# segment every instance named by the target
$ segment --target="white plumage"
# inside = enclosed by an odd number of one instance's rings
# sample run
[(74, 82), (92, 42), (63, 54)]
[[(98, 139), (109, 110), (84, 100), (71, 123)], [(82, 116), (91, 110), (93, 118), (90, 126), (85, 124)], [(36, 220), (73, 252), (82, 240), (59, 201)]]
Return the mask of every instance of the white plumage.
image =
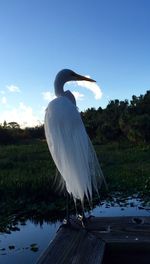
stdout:
[(70, 70), (61, 70), (57, 75), (55, 81), (55, 93), (57, 98), (50, 102), (46, 110), (45, 119), (44, 125), (47, 143), (53, 159), (65, 183), (68, 193), (73, 196), (74, 200), (80, 199), (83, 204), (85, 195), (89, 201), (92, 199), (92, 190), (94, 189), (98, 192), (98, 187), (102, 182), (103, 176), (95, 151), (89, 138), (87, 134), (80, 115), (77, 109), (75, 99), (73, 95), (70, 91), (64, 91), (63, 88), (65, 82), (73, 80), (78, 80), (95, 81), (93, 80), (77, 74)]

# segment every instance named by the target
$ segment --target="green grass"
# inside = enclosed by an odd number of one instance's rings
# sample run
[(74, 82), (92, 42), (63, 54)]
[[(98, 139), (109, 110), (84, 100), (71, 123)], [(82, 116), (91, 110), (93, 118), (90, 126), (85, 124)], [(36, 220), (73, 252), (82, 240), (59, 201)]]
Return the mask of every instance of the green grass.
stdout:
[[(55, 167), (50, 155), (45, 141), (35, 141), (30, 144), (20, 145), (0, 146), (0, 188), (1, 198), (7, 199), (12, 198), (26, 197), (33, 198), (48, 199), (54, 195), (54, 188), (53, 184), (56, 172)], [(125, 145), (121, 146), (115, 143), (108, 145), (100, 145), (95, 147), (102, 169), (107, 181), (110, 192), (119, 191), (127, 191), (131, 193), (139, 192), (146, 193), (150, 193), (150, 164), (149, 160), (150, 154), (150, 146), (131, 146)]]
[[(11, 217), (18, 215), (35, 218), (35, 216), (44, 219), (57, 219), (58, 213), (59, 211), (59, 218), (62, 214), (62, 219), (65, 215), (65, 199), (63, 199), (55, 191), (54, 178), (55, 180), (56, 171), (55, 166), (52, 160), (45, 141), (34, 141), (29, 144), (0, 146), (0, 230), (5, 229)], [(102, 191), (102, 195), (109, 195), (115, 192), (120, 192), (124, 195), (131, 195), (136, 193), (140, 193), (140, 195), (147, 197), (150, 195), (150, 164), (149, 160), (150, 154), (150, 146), (133, 146), (125, 144), (120, 145), (116, 143), (112, 144), (102, 145), (95, 146), (96, 151), (109, 188), (108, 194), (103, 186)]]
[(0, 187), (1, 197), (4, 196), (7, 198), (12, 197), (17, 197), (18, 195), (25, 196), (30, 196), (34, 197), (42, 195), (44, 196), (50, 192), (54, 175), (55, 175), (55, 167), (50, 157), (46, 143), (40, 141), (36, 141), (35, 143), (25, 145), (21, 145), (1, 146), (0, 149)]
[(121, 192), (125, 192), (128, 194), (133, 194), (138, 192), (146, 195), (150, 194), (150, 146), (139, 146), (123, 145), (121, 146), (116, 143), (104, 146), (97, 146), (96, 149), (97, 153), (98, 153), (102, 168), (107, 181), (110, 192), (120, 191)]

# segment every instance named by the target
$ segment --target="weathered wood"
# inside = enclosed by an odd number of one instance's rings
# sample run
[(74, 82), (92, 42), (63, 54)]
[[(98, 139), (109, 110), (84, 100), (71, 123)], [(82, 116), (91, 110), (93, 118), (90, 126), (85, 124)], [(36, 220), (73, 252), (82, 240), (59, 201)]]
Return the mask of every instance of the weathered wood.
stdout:
[(62, 227), (57, 234), (55, 238), (50, 244), (47, 249), (44, 253), (39, 259), (37, 263), (38, 264), (72, 264), (70, 263), (77, 264), (83, 263), (88, 264), (92, 264), (101, 263), (103, 257), (105, 245), (104, 241), (95, 237), (95, 236), (89, 233), (85, 230), (83, 229), (79, 230), (75, 230), (70, 228)]
[(150, 217), (109, 217), (107, 218), (103, 217), (101, 218), (93, 218), (87, 225), (87, 229), (96, 236), (101, 238), (102, 239), (107, 243), (119, 242), (123, 243), (124, 242), (128, 243), (133, 242), (137, 243), (143, 241), (141, 242), (146, 242), (150, 243)]
[(145, 245), (145, 248), (150, 248), (150, 217), (102, 217), (100, 218), (96, 217), (92, 217), (87, 219), (86, 228), (84, 229), (81, 224), (81, 223), (72, 218), (71, 227), (66, 227), (62, 226), (57, 233), (55, 239), (51, 242), (46, 250), (38, 260), (37, 264), (81, 264), (91, 264), (102, 263), (104, 253), (106, 244), (123, 245), (131, 244), (136, 246)]
[(107, 263), (116, 264), (140, 264), (150, 264), (150, 243), (146, 243), (140, 242), (142, 243), (112, 243), (106, 244), (106, 247), (104, 255), (103, 264), (109, 264)]

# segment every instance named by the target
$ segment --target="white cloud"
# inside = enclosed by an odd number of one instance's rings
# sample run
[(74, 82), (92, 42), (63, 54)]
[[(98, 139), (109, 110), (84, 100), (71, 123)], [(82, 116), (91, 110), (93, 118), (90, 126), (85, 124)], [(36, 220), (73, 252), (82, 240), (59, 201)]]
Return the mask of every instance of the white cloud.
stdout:
[[(76, 81), (76, 83), (79, 87), (80, 86), (84, 87), (91, 91), (94, 95), (96, 100), (100, 99), (102, 97), (102, 93), (101, 89), (96, 82), (82, 81)], [(91, 78), (89, 76), (85, 76), (87, 77)]]
[(4, 95), (5, 93), (5, 91), (4, 90), (0, 90), (0, 94)]
[[(46, 92), (42, 92), (43, 99), (47, 101), (51, 101), (56, 98), (56, 97), (53, 92), (48, 91)], [(77, 91), (73, 91), (72, 93), (75, 97), (76, 100), (83, 100), (84, 94), (82, 94)]]
[(33, 110), (31, 106), (26, 105), (22, 102), (20, 102), (18, 106), (13, 108), (12, 109), (1, 112), (0, 121), (0, 123), (3, 123), (4, 120), (6, 120), (6, 122), (10, 122), (14, 121), (18, 123), (22, 127), (34, 127), (32, 126), (40, 125), (40, 121), (39, 121), (37, 116), (33, 113)]
[(19, 93), (20, 92), (20, 88), (18, 86), (11, 84), (12, 85), (8, 85), (6, 86), (9, 91), (11, 92), (15, 92)]
[(76, 100), (83, 100), (84, 94), (82, 94), (77, 91), (74, 91), (72, 92), (75, 97)]
[(1, 100), (2, 105), (3, 104), (7, 104), (7, 99), (4, 95)]
[(46, 92), (42, 92), (43, 99), (47, 101), (51, 101), (57, 97), (54, 95), (55, 94), (49, 91)]

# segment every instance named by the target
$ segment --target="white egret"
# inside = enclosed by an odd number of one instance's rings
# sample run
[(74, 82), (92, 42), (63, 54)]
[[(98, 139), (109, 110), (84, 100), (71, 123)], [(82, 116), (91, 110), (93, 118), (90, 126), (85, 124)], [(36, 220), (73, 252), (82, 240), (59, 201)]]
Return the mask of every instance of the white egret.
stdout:
[(54, 85), (56, 98), (50, 102), (46, 110), (44, 126), (46, 138), (50, 152), (58, 170), (62, 176), (62, 180), (64, 183), (69, 194), (73, 197), (74, 201), (77, 199), (81, 200), (83, 206), (85, 196), (90, 202), (92, 199), (92, 193), (95, 189), (98, 193), (98, 188), (101, 184), (104, 179), (95, 151), (89, 138), (87, 134), (79, 112), (76, 106), (76, 101), (74, 95), (68, 90), (64, 92), (64, 84), (69, 81), (81, 81), (83, 80), (91, 82), (96, 82), (89, 78), (80, 75), (68, 69), (60, 70), (55, 79)]

